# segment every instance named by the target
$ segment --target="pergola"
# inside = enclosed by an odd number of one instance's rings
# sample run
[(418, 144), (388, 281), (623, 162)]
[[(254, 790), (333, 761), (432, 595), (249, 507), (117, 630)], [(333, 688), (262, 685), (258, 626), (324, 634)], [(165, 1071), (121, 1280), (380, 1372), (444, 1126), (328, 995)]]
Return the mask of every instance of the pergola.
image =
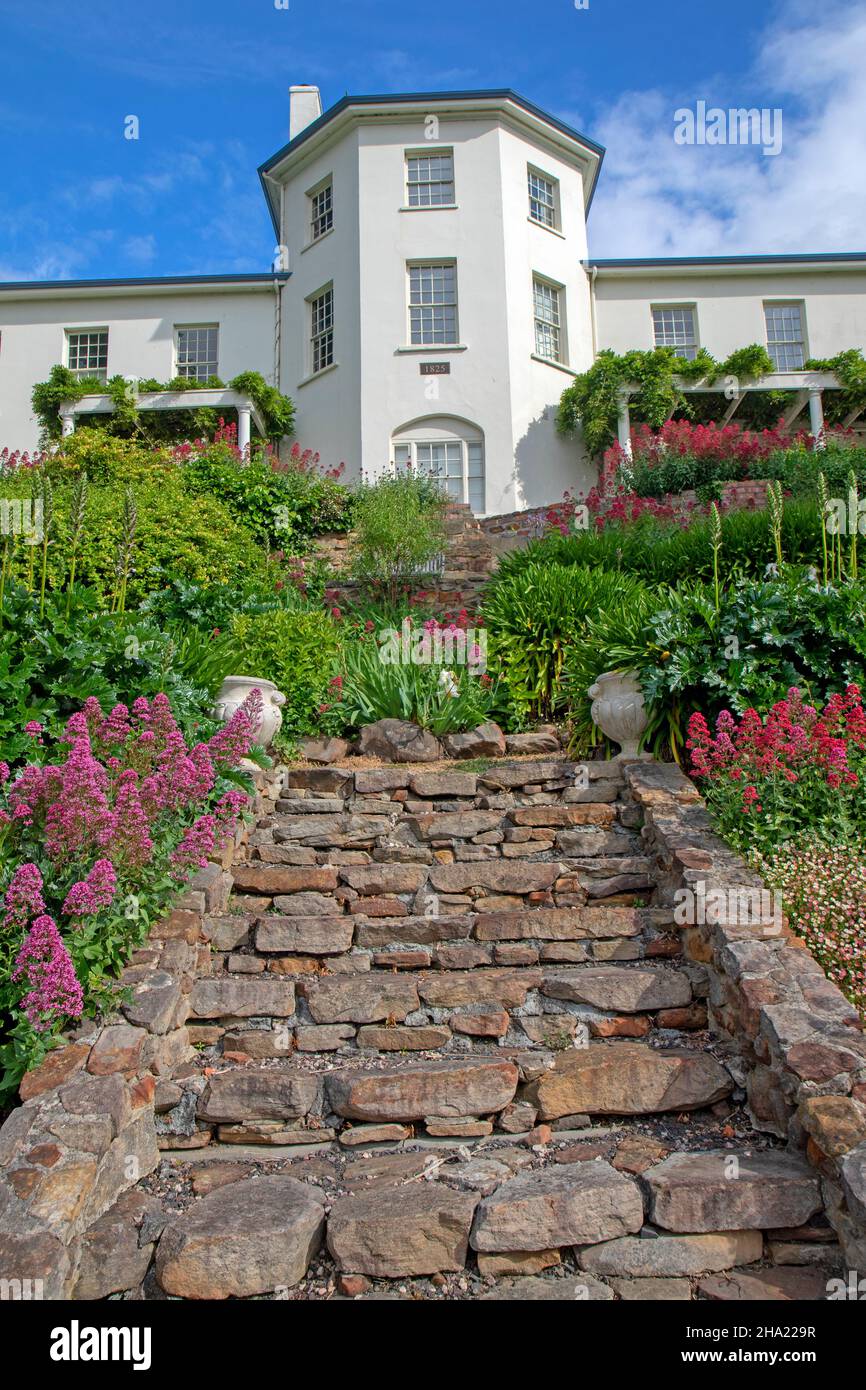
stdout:
[[(161, 411), (192, 410), (202, 408), (233, 409), (237, 411), (238, 421), (237, 446), (243, 453), (250, 444), (252, 422), (264, 438), (266, 432), (264, 422), (254, 402), (249, 396), (228, 388), (200, 388), (186, 391), (170, 391), (146, 392), (136, 397), (135, 404), (138, 411), (151, 410)], [(63, 436), (68, 436), (75, 432), (77, 418), (81, 416), (114, 413), (116, 404), (109, 394), (91, 394), (74, 401), (64, 401), (59, 408)]]
[[(747, 392), (780, 390), (795, 393), (795, 399), (783, 415), (784, 425), (788, 428), (808, 404), (811, 434), (819, 444), (824, 434), (824, 417), (822, 399), (824, 390), (839, 390), (844, 388), (834, 373), (814, 371), (770, 373), (756, 380), (738, 381), (722, 422), (729, 423)], [(638, 384), (627, 384), (620, 390), (618, 408), (618, 441), (624, 452), (631, 456), (631, 428), (629, 399), (640, 390)], [(709, 384), (706, 380), (690, 381), (676, 376), (674, 386), (684, 394), (720, 394), (726, 391), (725, 378)], [(862, 412), (862, 408), (853, 410), (844, 421), (844, 427), (850, 426)]]

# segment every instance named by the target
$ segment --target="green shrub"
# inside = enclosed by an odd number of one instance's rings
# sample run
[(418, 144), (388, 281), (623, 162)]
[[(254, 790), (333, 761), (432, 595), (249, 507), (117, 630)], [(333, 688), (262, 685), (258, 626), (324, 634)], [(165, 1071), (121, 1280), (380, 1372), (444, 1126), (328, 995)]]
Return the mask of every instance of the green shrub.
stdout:
[(373, 483), (363, 483), (355, 493), (351, 560), (354, 575), (366, 589), (380, 588), (389, 602), (395, 605), (401, 592), (412, 587), (430, 566), (445, 544), (443, 521), (444, 497), (432, 481), (409, 474), (394, 477), (384, 477)]
[(340, 643), (337, 627), (326, 613), (315, 609), (238, 615), (232, 622), (230, 631), (236, 645), (237, 658), (241, 668), (234, 673), (272, 680), (286, 696), (286, 704), (283, 708), (283, 737), (292, 738), (321, 731), (325, 723), (321, 706), (329, 704), (332, 698), (331, 683), (334, 678)]
[[(134, 478), (129, 485), (137, 517), (131, 557), (132, 567), (127, 586), (127, 607), (132, 607), (145, 596), (177, 577), (202, 584), (242, 582), (265, 575), (266, 558), (250, 533), (216, 498), (188, 494), (178, 473), (160, 471), (156, 477)], [(102, 603), (109, 603), (116, 589), (118, 556), (124, 542), (126, 489), (113, 482), (89, 487), (83, 533), (78, 552), (76, 581), (93, 588)], [(66, 582), (69, 569), (69, 529), (72, 483), (61, 483), (53, 487), (54, 512), (48, 547), (48, 587), (58, 589)], [(4, 495), (27, 497), (33, 480), (21, 474), (4, 481)], [(14, 548), (13, 572), (21, 578), (28, 572), (31, 548), (19, 543)]]
[(545, 561), (536, 554), (535, 559), (516, 568), (503, 566), (483, 596), (483, 619), (487, 628), (491, 671), (499, 674), (522, 721), (530, 717), (551, 718), (563, 712), (567, 704), (561, 678), (567, 650), (579, 638), (590, 615), (628, 597), (640, 595), (643, 588), (639, 580), (597, 569)]
[[(709, 519), (702, 515), (685, 526), (644, 515), (639, 520), (565, 536), (555, 533), (508, 554), (502, 560), (496, 577), (515, 577), (539, 564), (598, 568), (637, 576), (652, 584), (712, 579), (713, 561)], [(776, 557), (770, 517), (766, 510), (750, 511), (729, 511), (722, 516), (722, 545), (719, 569), (724, 582), (743, 577), (760, 578)], [(821, 526), (816, 502), (796, 499), (785, 504), (782, 529), (784, 558), (794, 563), (821, 565)]]
[(186, 735), (211, 726), (209, 705), (216, 688), (236, 662), (227, 642), (211, 644), (202, 636), (175, 625), (169, 632), (140, 614), (109, 614), (100, 608), (93, 590), (77, 589), (74, 595), (48, 596), (42, 616), (38, 598), (19, 585), (5, 590), (0, 643), (0, 760), (13, 764), (30, 753), (33, 743), (23, 731), (26, 722), (37, 721), (56, 734), (63, 723), (91, 695), (107, 709), (161, 692), (168, 694), (176, 717)]
[(247, 462), (241, 461), (230, 447), (218, 443), (191, 454), (184, 465), (184, 475), (187, 485), (193, 492), (213, 497), (226, 507), (236, 521), (248, 529), (262, 545), (296, 555), (307, 550), (309, 538), (327, 531), (346, 529), (351, 512), (350, 493), (333, 479), (322, 477), (313, 472), (294, 468), (275, 468), (269, 454), (257, 453)]

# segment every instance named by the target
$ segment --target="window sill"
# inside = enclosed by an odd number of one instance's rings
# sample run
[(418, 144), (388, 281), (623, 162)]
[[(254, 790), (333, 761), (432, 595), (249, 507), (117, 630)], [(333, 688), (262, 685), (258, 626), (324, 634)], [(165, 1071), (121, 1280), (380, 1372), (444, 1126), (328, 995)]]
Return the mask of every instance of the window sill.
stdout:
[(454, 203), (430, 205), (431, 206), (415, 206), (403, 205), (397, 210), (402, 213), (432, 212), (454, 210), (458, 209), (459, 205), (455, 201)]
[(535, 353), (531, 353), (531, 360), (547, 366), (552, 367), (570, 376), (575, 377), (578, 375), (575, 371), (565, 364), (556, 360), (545, 357)]
[(406, 355), (417, 354), (431, 356), (452, 352), (464, 352), (468, 350), (468, 344), (430, 344), (418, 346), (414, 345), (400, 346), (395, 349), (395, 355)]
[(335, 228), (332, 226), (329, 230), (314, 240), (309, 242), (302, 247), (301, 254), (303, 254), (309, 250), (319, 245), (334, 233)]
[(566, 239), (564, 233), (557, 228), (538, 221), (528, 215), (527, 220), (529, 224), (564, 240)]
[(339, 363), (335, 362), (315, 373), (308, 375), (298, 383), (298, 389), (318, 380), (332, 372), (338, 369)]

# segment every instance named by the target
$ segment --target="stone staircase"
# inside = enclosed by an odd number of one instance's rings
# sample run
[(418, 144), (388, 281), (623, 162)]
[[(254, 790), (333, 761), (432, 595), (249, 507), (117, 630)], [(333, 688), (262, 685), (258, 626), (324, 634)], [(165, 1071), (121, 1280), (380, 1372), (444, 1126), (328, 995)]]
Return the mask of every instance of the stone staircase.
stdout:
[[(250, 833), (247, 862), (235, 868), (229, 910), (206, 919), (212, 952), (192, 987), (189, 1030), (198, 1058), (156, 1087), (161, 1168), (141, 1185), (149, 1201), (185, 1185), (156, 1253), (158, 1290), (188, 1297), (244, 1296), (286, 1287), (291, 1297), (390, 1296), (371, 1280), (421, 1279), (412, 1296), (550, 1298), (819, 1297), (838, 1253), (812, 1169), (748, 1123), (736, 1063), (707, 1032), (707, 971), (684, 957), (672, 912), (655, 904), (653, 864), (643, 853), (639, 808), (627, 795), (618, 765), (544, 758), (454, 766), (303, 767), (286, 770), (282, 794)], [(248, 1252), (227, 1277), (222, 1241)], [(272, 1230), (289, 1227), (274, 1264)], [(328, 1210), (327, 1256), (320, 1250)]]

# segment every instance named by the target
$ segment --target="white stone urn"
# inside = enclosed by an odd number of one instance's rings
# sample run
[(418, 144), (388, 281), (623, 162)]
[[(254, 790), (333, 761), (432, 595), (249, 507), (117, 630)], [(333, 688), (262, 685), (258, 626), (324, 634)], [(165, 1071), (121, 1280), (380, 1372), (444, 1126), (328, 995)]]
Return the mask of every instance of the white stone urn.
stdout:
[(227, 724), (254, 689), (258, 689), (263, 697), (264, 711), (261, 727), (256, 736), (256, 742), (265, 747), (270, 746), (282, 726), (283, 718), (281, 708), (286, 702), (286, 697), (273, 682), (259, 678), (244, 676), (229, 676), (224, 679), (212, 710), (214, 718)]
[(587, 692), (592, 700), (591, 717), (598, 728), (610, 739), (621, 745), (620, 759), (635, 759), (649, 757), (638, 750), (639, 740), (648, 726), (648, 718), (640, 685), (635, 671), (611, 671), (600, 675)]

